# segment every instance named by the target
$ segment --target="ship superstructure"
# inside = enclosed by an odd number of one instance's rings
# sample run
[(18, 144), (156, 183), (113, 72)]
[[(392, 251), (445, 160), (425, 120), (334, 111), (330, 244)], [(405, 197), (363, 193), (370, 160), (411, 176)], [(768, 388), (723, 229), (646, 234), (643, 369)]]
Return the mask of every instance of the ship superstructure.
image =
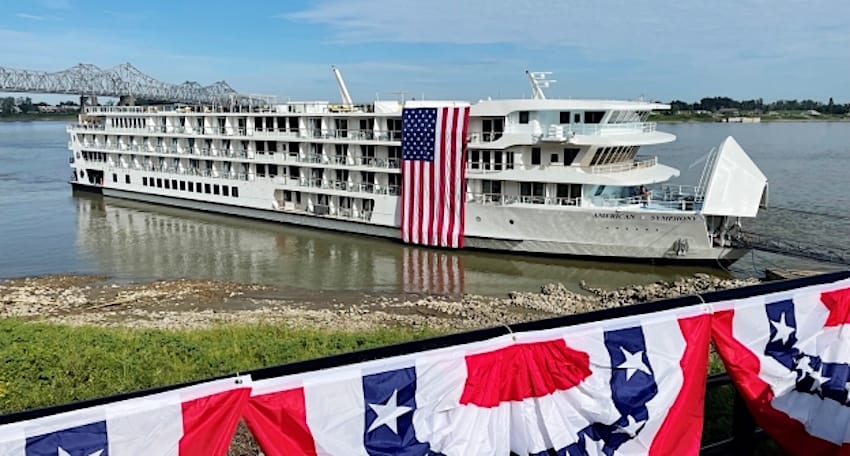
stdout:
[[(535, 95), (533, 99), (483, 100), (472, 104), (468, 132), (465, 235), (467, 247), (507, 251), (587, 256), (731, 262), (748, 250), (739, 228), (741, 217), (754, 217), (766, 194), (766, 179), (734, 140), (728, 137), (708, 158), (701, 182), (691, 188), (663, 185), (679, 173), (643, 151), (651, 146), (676, 140), (674, 136), (658, 130), (656, 123), (647, 121), (650, 113), (670, 106), (653, 102), (545, 99), (538, 74), (529, 73)], [(98, 191), (109, 196), (341, 231), (400, 239), (400, 222), (402, 102), (380, 101), (355, 105), (336, 68), (342, 103), (312, 102), (263, 103), (258, 106), (231, 105), (87, 107), (77, 123), (69, 126), (73, 186)]]

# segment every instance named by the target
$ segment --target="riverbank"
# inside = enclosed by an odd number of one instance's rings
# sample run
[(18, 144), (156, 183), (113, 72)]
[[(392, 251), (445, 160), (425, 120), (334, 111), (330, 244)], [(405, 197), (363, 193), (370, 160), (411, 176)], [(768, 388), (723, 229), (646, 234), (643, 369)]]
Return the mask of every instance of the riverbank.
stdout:
[(206, 329), (224, 324), (272, 324), (297, 329), (364, 331), (378, 328), (425, 328), (442, 331), (459, 331), (608, 308), (753, 284), (757, 279), (724, 279), (700, 273), (680, 280), (608, 290), (592, 288), (582, 284), (583, 293), (571, 291), (562, 284), (553, 283), (542, 287), (541, 292), (513, 292), (503, 297), (496, 297), (466, 294), (461, 296), (373, 295), (359, 293), (302, 295), (264, 285), (198, 280), (166, 280), (143, 283), (115, 283), (103, 276), (50, 276), (0, 281), (0, 317), (81, 326), (182, 330)]

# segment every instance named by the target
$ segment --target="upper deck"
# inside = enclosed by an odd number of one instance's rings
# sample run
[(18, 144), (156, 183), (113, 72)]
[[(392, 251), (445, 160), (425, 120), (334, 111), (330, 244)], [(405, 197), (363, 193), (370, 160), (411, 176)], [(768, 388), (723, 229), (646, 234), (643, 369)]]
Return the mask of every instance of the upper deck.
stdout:
[[(84, 114), (92, 120), (86, 130), (98, 129), (116, 133), (138, 134), (153, 133), (248, 137), (260, 135), (290, 139), (296, 138), (345, 142), (366, 140), (387, 141), (400, 141), (402, 104), (394, 101), (379, 101), (369, 104), (341, 105), (320, 101), (259, 106), (105, 106), (87, 107)], [(636, 101), (522, 99), (518, 100), (484, 100), (472, 105), (468, 141), (472, 149), (505, 149), (516, 145), (563, 144), (578, 146), (610, 146), (619, 145), (636, 146), (666, 143), (675, 140), (675, 136), (656, 130), (656, 123), (645, 121), (652, 110), (667, 109), (668, 105)], [(132, 121), (98, 122), (97, 118), (124, 118)], [(205, 128), (192, 128), (202, 122)]]

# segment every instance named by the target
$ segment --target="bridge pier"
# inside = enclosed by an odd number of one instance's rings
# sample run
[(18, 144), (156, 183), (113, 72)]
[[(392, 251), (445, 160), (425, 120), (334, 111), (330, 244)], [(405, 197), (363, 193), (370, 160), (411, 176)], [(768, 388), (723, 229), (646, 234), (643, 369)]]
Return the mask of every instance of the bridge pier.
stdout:
[(119, 99), (118, 106), (134, 106), (135, 104), (135, 97), (131, 95), (123, 95), (119, 97)]

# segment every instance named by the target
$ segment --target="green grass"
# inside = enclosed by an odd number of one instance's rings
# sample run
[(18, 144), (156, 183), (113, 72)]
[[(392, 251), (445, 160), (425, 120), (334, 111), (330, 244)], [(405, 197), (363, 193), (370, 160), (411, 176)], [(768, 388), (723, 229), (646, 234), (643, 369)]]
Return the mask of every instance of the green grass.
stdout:
[(0, 319), (0, 414), (53, 405), (201, 379), (285, 363), (375, 347), (435, 336), (436, 332), (399, 329), (384, 329), (366, 332), (299, 330), (270, 325), (246, 326), (222, 326), (211, 329), (187, 331), (133, 330), (87, 327), (76, 328), (67, 326)]

